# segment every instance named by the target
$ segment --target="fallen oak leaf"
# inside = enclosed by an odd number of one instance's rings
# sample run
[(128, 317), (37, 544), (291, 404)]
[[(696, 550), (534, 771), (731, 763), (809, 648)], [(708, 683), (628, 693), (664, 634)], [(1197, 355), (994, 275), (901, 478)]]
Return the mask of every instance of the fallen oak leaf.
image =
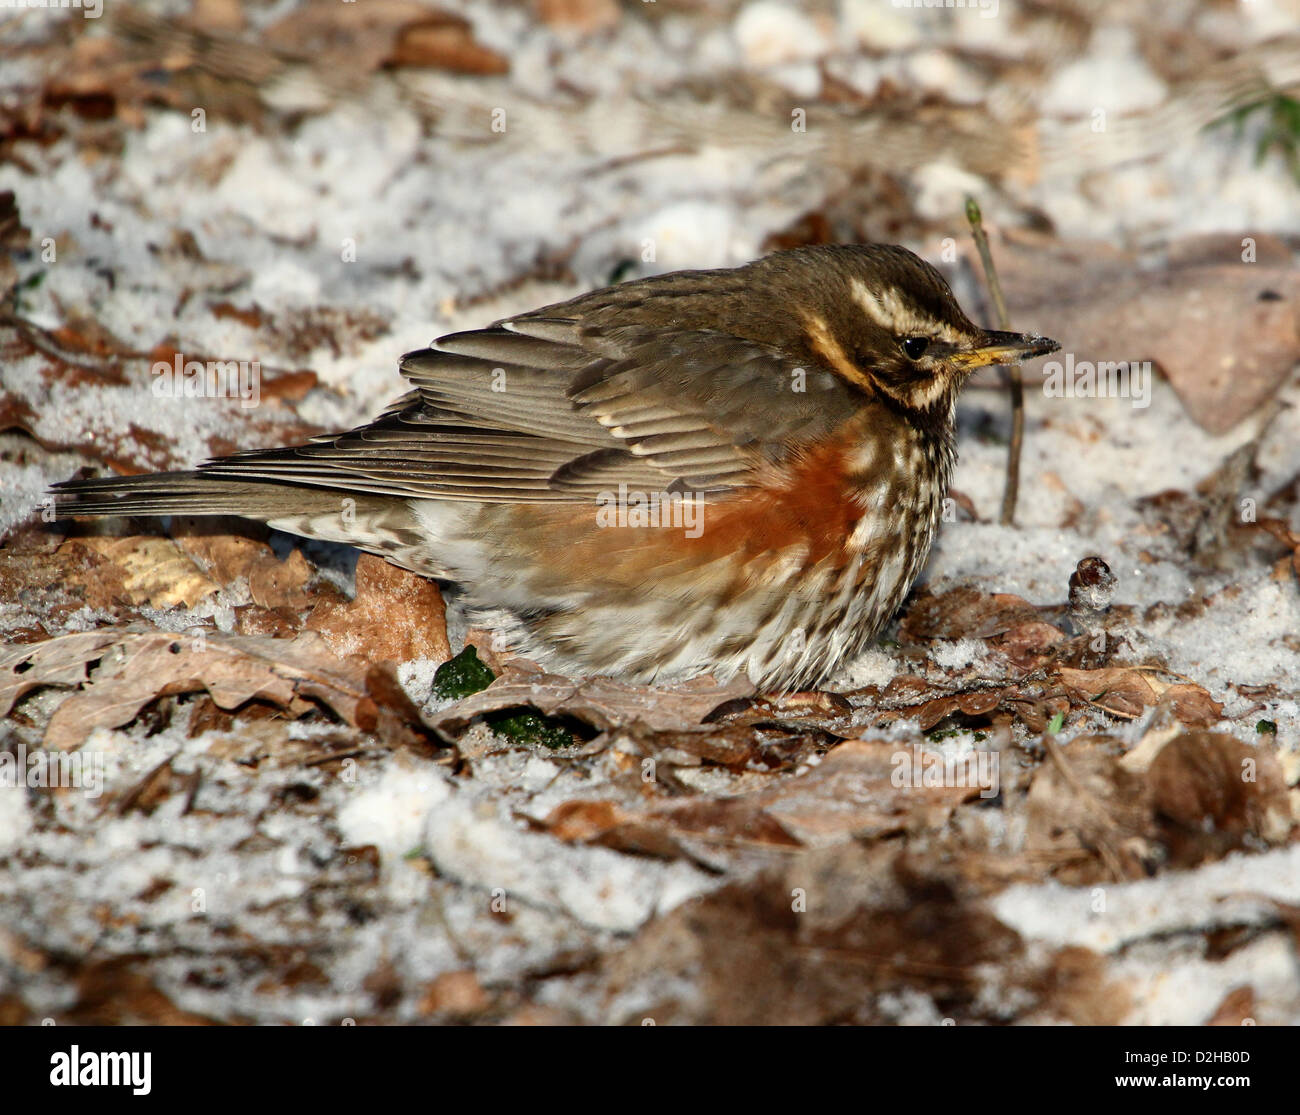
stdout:
[(101, 664), (81, 690), (69, 696), (55, 709), (45, 733), (44, 746), (51, 750), (69, 750), (80, 746), (95, 727), (120, 727), (131, 722), (146, 705), (162, 696), (206, 691), (220, 708), (232, 710), (252, 700), (270, 701), (297, 718), (314, 707), (313, 700), (330, 708), (351, 725), (359, 727), (367, 709), (358, 707), (367, 699), (362, 662), (337, 659), (318, 635), (305, 632), (292, 641), (204, 632), (201, 639), (164, 632), (122, 634), (102, 650)]
[(16, 702), (30, 690), (48, 686), (75, 687), (87, 681), (87, 666), (101, 658), (105, 648), (114, 643), (119, 637), (115, 632), (103, 630), (70, 634), (36, 643), (0, 647), (0, 717), (7, 717)]

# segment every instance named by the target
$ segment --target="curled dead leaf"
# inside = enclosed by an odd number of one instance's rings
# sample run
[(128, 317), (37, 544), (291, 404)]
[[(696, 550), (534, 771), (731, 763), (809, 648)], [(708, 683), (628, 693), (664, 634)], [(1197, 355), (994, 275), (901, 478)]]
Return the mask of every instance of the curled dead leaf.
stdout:
[(341, 656), (356, 655), (370, 661), (429, 659), (442, 663), (451, 657), (446, 628), (446, 612), (440, 591), (433, 581), (396, 567), (373, 555), (361, 554), (356, 567), (356, 590), (353, 600), (341, 603), (326, 600), (317, 605), (306, 622), (307, 629), (319, 632), (334, 651)]
[(1188, 864), (1221, 856), (1252, 838), (1274, 844), (1286, 839), (1291, 827), (1290, 803), (1281, 766), (1266, 747), (1249, 745), (1225, 733), (1194, 731), (1177, 734), (1162, 747), (1151, 762), (1147, 772), (1157, 816), (1165, 823), (1177, 862)]
[(1109, 667), (1087, 670), (1062, 667), (1055, 671), (1065, 690), (1073, 699), (1090, 704), (1126, 719), (1133, 719), (1141, 715), (1145, 709), (1163, 704), (1177, 720), (1189, 726), (1204, 726), (1217, 722), (1221, 716), (1223, 704), (1214, 701), (1204, 688), (1193, 683), (1168, 684), (1150, 671), (1132, 667)]

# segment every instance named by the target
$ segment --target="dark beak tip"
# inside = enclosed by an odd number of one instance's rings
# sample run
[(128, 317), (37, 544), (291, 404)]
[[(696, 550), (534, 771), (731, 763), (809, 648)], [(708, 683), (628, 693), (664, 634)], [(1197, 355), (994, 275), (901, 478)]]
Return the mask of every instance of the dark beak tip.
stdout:
[(990, 348), (998, 347), (1015, 352), (1019, 359), (1026, 360), (1058, 351), (1061, 347), (1058, 342), (1045, 336), (1023, 333), (992, 331), (986, 331), (986, 343)]

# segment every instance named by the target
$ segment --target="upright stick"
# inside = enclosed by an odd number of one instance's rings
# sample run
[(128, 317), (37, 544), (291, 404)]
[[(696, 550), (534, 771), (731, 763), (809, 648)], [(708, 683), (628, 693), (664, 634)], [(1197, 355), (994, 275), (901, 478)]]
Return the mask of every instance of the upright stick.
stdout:
[[(1012, 426), (1007, 465), (1007, 475), (1000, 517), (1001, 525), (1012, 525), (1018, 497), (1020, 463), (1024, 432), (1024, 401), (1022, 372), (1018, 366), (1008, 368), (1012, 411)], [(998, 329), (1010, 331), (1010, 324), (1004, 296), (993, 262), (978, 203), (972, 195), (966, 198), (966, 213), (979, 254), (998, 320)]]

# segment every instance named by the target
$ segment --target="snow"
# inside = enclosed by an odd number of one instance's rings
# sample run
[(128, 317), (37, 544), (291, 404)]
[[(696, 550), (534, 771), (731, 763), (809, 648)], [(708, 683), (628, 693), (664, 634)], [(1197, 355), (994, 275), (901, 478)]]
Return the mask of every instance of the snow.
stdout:
[[(496, 138), (478, 121), (470, 143), (450, 139), (393, 96), (370, 95), (283, 130), (209, 119), (198, 133), (186, 114), (151, 108), (114, 157), (88, 158), (72, 133), (0, 165), (0, 190), (12, 189), (34, 242), (56, 240), (44, 283), (23, 293), (23, 317), (52, 330), (82, 311), (139, 351), (170, 340), (189, 350), (314, 370), (326, 387), (293, 406), (302, 420), (333, 428), (365, 420), (402, 391), (396, 358), (447, 331), (475, 326), (600, 285), (627, 259), (635, 274), (742, 263), (760, 253), (769, 234), (824, 204), (836, 179), (723, 125), (700, 150), (618, 165), (606, 160), (641, 150), (642, 102), (629, 95), (739, 66), (811, 100), (825, 71), (868, 96), (885, 82), (975, 104), (1000, 88), (977, 59), (1037, 59), (1045, 86), (1026, 85), (1037, 140), (1067, 150), (1032, 183), (990, 184), (940, 155), (900, 178), (919, 232), (909, 245), (934, 258), (941, 235), (961, 235), (964, 194), (987, 196), (990, 221), (1011, 224), (1036, 211), (1062, 236), (1144, 245), (1220, 228), (1295, 235), (1295, 185), (1276, 153), (1257, 166), (1251, 154), (1260, 124), (1196, 133), (1134, 159), (1084, 147), (1093, 107), (1106, 108), (1109, 125), (1178, 91), (1143, 55), (1129, 27), (1103, 27), (1064, 63), (1008, 2), (993, 20), (977, 9), (945, 11), (845, 0), (814, 16), (798, 5), (755, 0), (709, 30), (674, 11), (624, 20), (612, 36), (561, 39), (522, 7), (458, 0), (438, 6), (467, 14), (479, 42), (510, 55), (511, 76), (496, 83), (411, 76), (410, 88), (468, 88), (487, 105), (505, 104), (513, 124)], [(110, 799), (170, 757), (177, 774), (203, 773), (191, 812), (174, 793), (152, 813), (100, 814), (101, 802), (81, 793), (48, 794), (49, 820), (28, 793), (0, 791), (0, 878), (6, 898), (0, 968), (14, 968), (15, 935), (51, 950), (156, 951), (167, 992), (181, 1009), (267, 1021), (333, 1020), (363, 1012), (362, 984), (386, 961), (412, 986), (472, 965), (482, 982), (519, 983), (561, 957), (625, 935), (721, 883), (694, 866), (557, 840), (525, 823), (614, 779), (614, 766), (579, 768), (508, 747), (481, 728), (461, 743), (475, 754), (466, 775), (404, 752), (369, 755), (355, 767), (247, 764), (220, 757), (223, 733), (98, 729), (82, 752), (103, 757)], [(1272, 684), (1293, 695), (1300, 672), (1300, 593), (1261, 562), (1195, 576), (1149, 529), (1138, 501), (1169, 489), (1189, 491), (1260, 430), (1257, 417), (1216, 438), (1194, 424), (1163, 380), (1145, 410), (1121, 400), (1057, 400), (1031, 389), (1017, 527), (996, 526), (1005, 466), (1006, 403), (1000, 392), (968, 390), (960, 405), (960, 459), (953, 486), (972, 500), (981, 521), (944, 523), (924, 580), (934, 592), (965, 584), (1059, 605), (1078, 559), (1098, 553), (1119, 577), (1114, 604), (1137, 609), (1128, 655), (1154, 658), (1208, 687), (1244, 738), (1257, 718), (1276, 720), (1285, 754), (1300, 752), (1300, 702), (1290, 696), (1258, 702), (1237, 687)], [(1090, 947), (1111, 959), (1110, 977), (1132, 981), (1135, 1023), (1201, 1022), (1233, 986), (1253, 985), (1264, 1021), (1300, 1017), (1293, 952), (1279, 931), (1212, 962), (1194, 944), (1205, 927), (1275, 920), (1263, 898), (1300, 903), (1300, 850), (1289, 847), (1105, 889), (1106, 914), (1091, 913), (1092, 889), (1018, 884), (989, 899), (995, 915), (1036, 945)], [(176, 404), (130, 386), (44, 387), (43, 358), (3, 366), (3, 386), (40, 398), (39, 435), (56, 443), (103, 444), (135, 423), (198, 460), (214, 436), (236, 441), (247, 416), (237, 407)], [(212, 945), (231, 931), (329, 958), (323, 983), (267, 997)], [(20, 524), (51, 481), (68, 477), (81, 461), (69, 452), (24, 462), (7, 434), (0, 455), (0, 534)], [(1259, 43), (1294, 26), (1297, 4), (1278, 0), (1195, 11), (1191, 26), (1220, 45)], [(1300, 378), (1257, 454), (1262, 498), (1300, 471)], [(376, 847), (381, 870), (360, 913), (316, 895), (363, 866), (355, 848)], [(558, 979), (538, 999), (600, 1021), (653, 1006), (633, 998), (596, 1006)], [(229, 629), (236, 600), (218, 596), (194, 610), (145, 611), (154, 625), (179, 632), (206, 617)], [(844, 685), (882, 685), (912, 665), (876, 646), (845, 672)], [(379, 335), (340, 327), (337, 351), (301, 328), (319, 313), (372, 315)], [(37, 1012), (64, 1010), (76, 990), (49, 973), (24, 982), (23, 997)], [(935, 1024), (931, 999), (903, 991), (880, 1004), (902, 1023)], [(957, 639), (932, 655), (943, 669), (983, 668), (983, 643)], [(258, 307), (277, 327), (261, 332), (210, 312), (215, 301)], [(426, 699), (436, 662), (404, 664), (400, 678), (415, 701)], [(535, 111), (569, 91), (594, 94), (599, 113)], [(38, 83), (34, 63), (7, 57), (3, 89)], [(92, 630), (111, 618), (87, 607), (64, 618), (64, 630)], [(33, 622), (23, 602), (1, 601), (4, 632)], [(708, 768), (682, 775), (700, 787), (747, 787)], [(262, 27), (295, 5), (287, 1), (248, 13)], [(192, 233), (203, 259), (173, 249), (176, 228)], [(538, 259), (563, 258), (571, 274), (533, 274)], [(348, 559), (329, 565), (326, 579), (350, 590)], [(318, 797), (288, 808), (276, 797), (304, 785)], [(1144, 11), (1143, 18), (1179, 25), (1187, 13)], [(512, 919), (484, 916), (499, 890)], [(1134, 742), (1147, 724), (1105, 727)], [(880, 736), (909, 740), (915, 725), (895, 724)], [(158, 879), (171, 885), (159, 899), (140, 899)], [(107, 929), (96, 911), (107, 903), (118, 921)], [(1189, 619), (1173, 609), (1204, 600)]]
[(1103, 888), (1063, 886), (1056, 884), (1010, 886), (992, 899), (992, 907), (997, 916), (1018, 932), (1057, 948), (1075, 944), (1103, 953), (1119, 952), (1135, 942), (1196, 927), (1270, 923), (1277, 915), (1270, 902), (1294, 904), (1300, 901), (1300, 847), (1293, 846), (1253, 855), (1234, 854), (1193, 871), (1169, 871), (1153, 880), (1112, 884)]
[(754, 0), (741, 10), (735, 21), (735, 35), (746, 59), (752, 66), (763, 67), (818, 57), (826, 51), (828, 44), (814, 20), (794, 6), (769, 0)]
[(1164, 100), (1167, 89), (1138, 53), (1133, 29), (1121, 26), (1102, 27), (1096, 30), (1085, 56), (1060, 70), (1049, 82), (1042, 101), (1042, 108), (1045, 114), (1067, 116), (1086, 115), (1100, 109), (1108, 113), (1122, 113), (1156, 106)]

